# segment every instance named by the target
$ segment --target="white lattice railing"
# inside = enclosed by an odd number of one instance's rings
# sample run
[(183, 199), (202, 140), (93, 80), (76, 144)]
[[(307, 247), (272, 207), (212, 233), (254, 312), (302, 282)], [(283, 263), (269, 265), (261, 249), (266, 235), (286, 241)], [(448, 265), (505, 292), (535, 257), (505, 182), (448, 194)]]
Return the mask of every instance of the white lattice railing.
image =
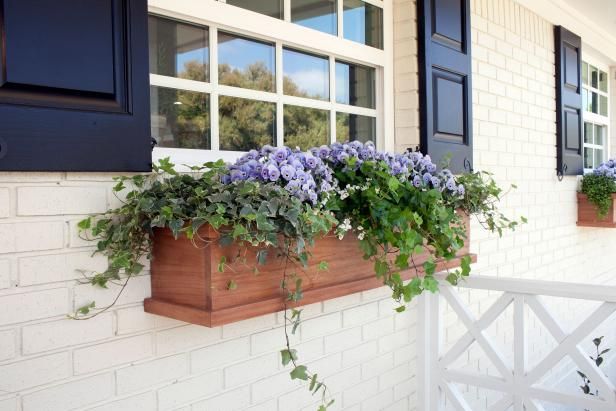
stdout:
[[(440, 294), (423, 296), (420, 303), (418, 346), (420, 391), (418, 397), (418, 410), (434, 411), (451, 410), (475, 411), (460, 388), (474, 387), (475, 396), (483, 390), (499, 393), (499, 398), (484, 408), (491, 411), (543, 411), (551, 409), (544, 404), (556, 404), (560, 407), (554, 409), (606, 411), (616, 411), (616, 391), (612, 383), (590, 357), (595, 352), (585, 352), (584, 347), (598, 329), (606, 327), (616, 334), (616, 323), (606, 321), (616, 310), (616, 287), (530, 280), (506, 279), (476, 276), (470, 278), (458, 288), (441, 282)], [(557, 386), (543, 386), (538, 383), (566, 357), (569, 362), (569, 369), (564, 371), (571, 377), (577, 377), (576, 369), (586, 374), (598, 391), (598, 396), (582, 395), (577, 385), (565, 392)], [(531, 310), (533, 321), (546, 330), (556, 343), (529, 366), (528, 331)], [(589, 314), (585, 314), (579, 324), (572, 326), (572, 321), (560, 320), (546, 302), (556, 300), (579, 304), (585, 301), (592, 306)], [(495, 371), (490, 374), (466, 367), (456, 368), (453, 364), (463, 356), (474, 342), (479, 346)], [(443, 311), (456, 314), (459, 327), (465, 327), (461, 337), (449, 341), (446, 349), (443, 336), (447, 326), (451, 327), (451, 322), (445, 324)], [(507, 323), (499, 328), (510, 334), (511, 356), (503, 355), (502, 342), (487, 330), (497, 319), (502, 322), (504, 316)], [(484, 293), (491, 289), (495, 302), (485, 309), (477, 310), (479, 302), (470, 297), (474, 293)], [(476, 315), (463, 298), (473, 303), (473, 310), (480, 312)]]

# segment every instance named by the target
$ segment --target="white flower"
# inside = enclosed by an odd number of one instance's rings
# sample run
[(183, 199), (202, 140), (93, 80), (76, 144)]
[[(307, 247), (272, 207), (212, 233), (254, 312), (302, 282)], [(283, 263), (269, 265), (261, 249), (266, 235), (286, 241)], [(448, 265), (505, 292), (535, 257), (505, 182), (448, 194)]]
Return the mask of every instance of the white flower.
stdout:
[(358, 238), (359, 240), (363, 240), (365, 236), (365, 232), (361, 231), (363, 232), (361, 232), (358, 234)]

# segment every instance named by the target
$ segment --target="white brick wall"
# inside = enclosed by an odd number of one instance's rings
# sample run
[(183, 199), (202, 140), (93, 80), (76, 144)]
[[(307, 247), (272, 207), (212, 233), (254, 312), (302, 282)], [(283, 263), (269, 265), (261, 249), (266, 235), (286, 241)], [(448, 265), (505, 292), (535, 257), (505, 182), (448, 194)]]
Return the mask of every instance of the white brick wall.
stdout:
[[(0, 173), (0, 347), (0, 411), (25, 411), (82, 409), (118, 411), (125, 410), (313, 410), (315, 399), (298, 382), (290, 380), (289, 371), (280, 365), (279, 352), (283, 345), (282, 316), (274, 314), (211, 329), (143, 313), (142, 300), (150, 294), (149, 276), (133, 279), (115, 308), (89, 321), (72, 321), (65, 316), (84, 303), (95, 299), (100, 307), (111, 301), (118, 289), (100, 290), (77, 283), (81, 270), (102, 270), (107, 263), (104, 257), (90, 258), (94, 246), (78, 238), (75, 225), (83, 215), (105, 210), (112, 200), (110, 175), (75, 173)], [(374, 404), (412, 409), (415, 388), (412, 373), (414, 361), (414, 315), (401, 315), (394, 321), (392, 306), (381, 301), (387, 298), (387, 291), (375, 290), (304, 307), (305, 321), (294, 340), (302, 359), (329, 382), (337, 401), (336, 409), (374, 410)], [(405, 368), (399, 379), (410, 386), (397, 391), (389, 374), (394, 366)]]
[[(92, 298), (101, 306), (113, 299), (115, 290), (104, 291), (76, 283), (80, 269), (99, 270), (105, 266), (105, 258), (89, 258), (93, 246), (77, 237), (76, 223), (84, 214), (98, 212), (117, 203), (111, 193), (111, 175), (104, 173), (0, 173), (0, 386), (0, 411), (87, 409), (101, 411), (235, 409), (274, 411), (313, 410), (314, 398), (288, 376), (288, 370), (279, 365), (278, 352), (282, 343), (282, 315), (271, 315), (211, 329), (191, 325), (143, 313), (142, 300), (150, 294), (148, 275), (132, 280), (116, 308), (92, 321), (75, 322), (64, 316)], [(578, 281), (613, 282), (609, 258), (616, 242), (610, 230), (576, 228), (575, 177), (558, 182), (555, 175), (555, 145), (554, 56), (551, 24), (509, 0), (473, 0), (472, 5), (473, 76), (475, 168), (493, 171), (500, 184), (515, 183), (520, 187), (503, 200), (504, 211), (514, 215), (525, 214), (530, 224), (500, 240), (473, 225), (472, 249), (480, 255), (474, 272), (491, 275)], [(306, 321), (295, 338), (302, 359), (328, 381), (337, 401), (335, 410), (413, 410), (416, 402), (416, 309), (395, 316), (386, 290), (378, 289), (307, 306), (305, 312)], [(395, 147), (399, 151), (418, 144), (417, 44), (415, 5), (414, 0), (394, 0), (395, 116)], [(455, 318), (448, 318), (447, 342), (461, 332)], [(489, 304), (494, 295), (467, 296), (476, 306)], [(482, 357), (470, 352), (467, 360), (479, 366)]]

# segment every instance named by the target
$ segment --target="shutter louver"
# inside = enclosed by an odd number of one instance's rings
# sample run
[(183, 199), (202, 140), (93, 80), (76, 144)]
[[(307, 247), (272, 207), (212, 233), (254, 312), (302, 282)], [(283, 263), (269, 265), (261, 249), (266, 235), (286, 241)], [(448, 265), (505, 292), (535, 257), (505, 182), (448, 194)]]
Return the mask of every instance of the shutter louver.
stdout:
[(429, 154), (438, 165), (445, 156), (450, 157), (449, 167), (453, 172), (472, 171), (472, 96), (471, 73), (470, 0), (418, 0), (420, 96), (420, 112), (421, 148), (423, 152)]
[(583, 135), (582, 131), (583, 123), (582, 107), (581, 62), (581, 38), (560, 26), (555, 26), (556, 95), (557, 127), (557, 172), (558, 176), (567, 175), (583, 175)]
[(5, 0), (0, 2), (0, 116), (0, 170), (19, 171), (146, 171), (151, 169), (149, 81), (147, 27), (147, 0), (59, 0), (51, 1), (29, 0)]

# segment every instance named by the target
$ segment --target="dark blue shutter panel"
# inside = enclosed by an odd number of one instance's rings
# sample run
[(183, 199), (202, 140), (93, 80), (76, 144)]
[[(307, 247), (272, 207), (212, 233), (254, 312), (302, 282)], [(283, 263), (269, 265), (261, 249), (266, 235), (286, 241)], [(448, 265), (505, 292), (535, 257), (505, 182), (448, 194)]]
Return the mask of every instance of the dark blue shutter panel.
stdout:
[(147, 24), (147, 0), (0, 0), (0, 151), (0, 171), (145, 171), (151, 169)]
[(418, 0), (419, 46), (421, 151), (428, 153), (438, 165), (446, 155), (450, 160), (449, 168), (455, 172), (468, 171), (472, 170), (473, 159), (472, 146), (472, 95), (471, 72), (470, 0)]
[(557, 138), (557, 175), (583, 175), (583, 129), (581, 67), (581, 38), (573, 33), (560, 26), (555, 26), (556, 76)]

